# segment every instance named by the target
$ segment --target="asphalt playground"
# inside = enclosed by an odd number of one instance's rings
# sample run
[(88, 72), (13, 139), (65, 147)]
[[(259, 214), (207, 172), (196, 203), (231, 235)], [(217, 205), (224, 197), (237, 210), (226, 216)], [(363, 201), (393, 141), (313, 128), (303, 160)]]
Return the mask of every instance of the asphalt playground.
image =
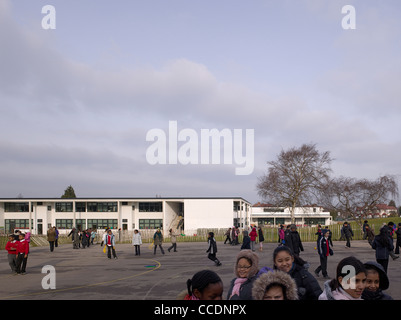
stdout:
[[(186, 281), (194, 275), (198, 270), (209, 269), (216, 271), (223, 280), (225, 297), (231, 280), (234, 276), (233, 269), (236, 256), (240, 250), (240, 245), (232, 246), (218, 241), (218, 251), (217, 256), (223, 264), (219, 267), (215, 266), (213, 262), (207, 259), (207, 242), (178, 242), (177, 247), (177, 252), (168, 252), (169, 242), (163, 245), (165, 252), (163, 256), (158, 248), (155, 256), (147, 244), (141, 245), (141, 256), (135, 256), (133, 246), (129, 244), (116, 244), (116, 250), (118, 258), (109, 260), (99, 245), (94, 245), (88, 248), (74, 250), (70, 244), (63, 244), (50, 253), (49, 247), (32, 247), (28, 259), (26, 275), (12, 275), (7, 260), (7, 252), (3, 251), (0, 260), (0, 300), (176, 300), (179, 293), (186, 289)], [(346, 248), (344, 241), (336, 241), (333, 248), (335, 254), (329, 258), (328, 265), (329, 276), (334, 277), (337, 264), (342, 258), (352, 255), (364, 262), (375, 259), (375, 253), (366, 241), (352, 241), (351, 248)], [(397, 300), (401, 300), (401, 258), (394, 261), (390, 258), (388, 273), (390, 281), (390, 287), (386, 292)], [(312, 274), (319, 263), (319, 258), (315, 248), (315, 242), (303, 243), (305, 250), (300, 256), (311, 264), (309, 270)], [(272, 267), (272, 253), (277, 244), (273, 243), (264, 243), (262, 252), (256, 251), (259, 256), (260, 262), (259, 267), (267, 266)], [(46, 266), (54, 267), (52, 282), (47, 278), (50, 274)], [(318, 281), (322, 287), (325, 280), (319, 276)], [(46, 284), (54, 283), (54, 288), (46, 288)]]

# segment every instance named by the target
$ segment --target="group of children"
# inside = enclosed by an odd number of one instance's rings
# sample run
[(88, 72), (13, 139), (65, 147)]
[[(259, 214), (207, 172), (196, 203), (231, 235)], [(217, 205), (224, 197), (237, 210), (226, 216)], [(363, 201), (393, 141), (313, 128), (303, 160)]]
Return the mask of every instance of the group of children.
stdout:
[(225, 298), (229, 300), (392, 300), (392, 298), (383, 291), (389, 288), (389, 281), (386, 273), (381, 265), (373, 261), (363, 263), (352, 255), (343, 259), (337, 265), (335, 278), (325, 281), (323, 291), (316, 279), (307, 271), (301, 258), (293, 254), (287, 246), (278, 246), (273, 254), (274, 268), (263, 267), (259, 269), (258, 255), (250, 249), (241, 250), (236, 259), (234, 270), (235, 276), (230, 283), (227, 295), (223, 298), (223, 282), (216, 272), (209, 270), (202, 270), (196, 273), (192, 278), (187, 280), (187, 288), (176, 298), (186, 300), (221, 300)]
[[(258, 255), (251, 249), (242, 249), (237, 256), (234, 269), (235, 277), (230, 283), (226, 299), (231, 300), (392, 300), (392, 298), (383, 291), (389, 288), (389, 280), (387, 274), (387, 270), (380, 259), (363, 263), (353, 256), (342, 259), (337, 266), (335, 278), (326, 281), (322, 290), (316, 279), (308, 270), (309, 264), (299, 257), (299, 252), (295, 253), (291, 246), (281, 242), (273, 253), (273, 261), (274, 265), (272, 269), (268, 267), (259, 268)], [(187, 281), (187, 290), (178, 297), (185, 300), (223, 300), (223, 282), (216, 272), (209, 270), (203, 270), (196, 273), (193, 278)], [(317, 249), (320, 257), (320, 265), (314, 272), (318, 278), (321, 271), (324, 278), (329, 279), (327, 272), (327, 258), (333, 254), (330, 229), (325, 228), (318, 231)], [(208, 233), (208, 258), (220, 267), (221, 263), (216, 256), (217, 246), (213, 231)], [(387, 239), (390, 243), (388, 226), (383, 226), (380, 232), (386, 234)], [(296, 228), (291, 231), (296, 233)], [(290, 239), (287, 236), (287, 244)], [(380, 241), (377, 236), (375, 240)]]
[(14, 234), (10, 234), (8, 237), (8, 241), (5, 248), (7, 250), (8, 262), (12, 272), (15, 275), (26, 275), (26, 268), (29, 252), (30, 233), (25, 234), (17, 230)]

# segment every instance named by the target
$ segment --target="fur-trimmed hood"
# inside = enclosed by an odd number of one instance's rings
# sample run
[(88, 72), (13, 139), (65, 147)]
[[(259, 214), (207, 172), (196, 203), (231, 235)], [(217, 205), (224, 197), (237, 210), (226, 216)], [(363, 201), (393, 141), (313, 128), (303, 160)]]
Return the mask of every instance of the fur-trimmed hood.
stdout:
[(238, 261), (243, 258), (245, 258), (252, 262), (252, 265), (250, 269), (248, 274), (248, 278), (250, 278), (254, 276), (258, 273), (259, 269), (258, 265), (259, 261), (259, 258), (257, 254), (251, 250), (245, 249), (241, 250), (237, 256), (236, 262), (234, 268), (234, 273), (238, 278), (239, 276), (238, 271), (237, 266), (238, 268)]
[(263, 300), (266, 291), (266, 287), (271, 284), (276, 283), (285, 287), (286, 291), (285, 298), (288, 300), (298, 300), (297, 286), (294, 280), (291, 276), (284, 272), (278, 270), (274, 270), (260, 275), (258, 279), (254, 281), (252, 292), (252, 296), (254, 300)]

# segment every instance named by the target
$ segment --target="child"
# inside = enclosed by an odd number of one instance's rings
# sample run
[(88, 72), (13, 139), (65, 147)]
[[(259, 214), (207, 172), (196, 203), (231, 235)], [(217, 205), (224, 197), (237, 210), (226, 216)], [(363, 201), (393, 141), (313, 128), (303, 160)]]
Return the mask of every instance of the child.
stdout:
[(236, 276), (231, 282), (227, 297), (228, 300), (252, 300), (252, 288), (254, 280), (256, 280), (258, 274), (259, 268), (258, 266), (259, 258), (257, 254), (251, 250), (241, 250), (237, 257), (234, 272)]
[(255, 227), (253, 227), (251, 232), (249, 233), (250, 241), (251, 250), (254, 251), (255, 251), (255, 247), (256, 239), (258, 235), (257, 231)]
[(154, 254), (156, 254), (157, 245), (158, 246), (159, 246), (161, 251), (163, 255), (165, 254), (164, 250), (162, 246), (163, 240), (163, 234), (161, 232), (160, 228), (158, 228), (153, 237), (154, 250)]
[(243, 233), (243, 242), (240, 250), (249, 249), (251, 249), (251, 240), (248, 234), (248, 231), (244, 230)]
[(376, 250), (376, 261), (382, 265), (387, 274), (387, 270), (389, 261), (390, 252), (392, 252), (394, 248), (393, 244), (393, 240), (388, 235), (388, 228), (385, 226), (380, 229), (380, 231), (379, 235), (375, 237), (373, 242), (372, 244), (372, 248)]
[(176, 247), (177, 249), (177, 243), (176, 245), (177, 239), (176, 237), (180, 235), (179, 233), (174, 233), (172, 228), (171, 230), (170, 228), (169, 233), (169, 234), (171, 241), (172, 244), (171, 247), (168, 248), (169, 253), (171, 249), (174, 249), (174, 252), (177, 252)]
[(29, 244), (25, 239), (25, 234), (21, 233), (19, 235), (19, 241), (16, 248), (17, 255), (16, 260), (16, 271), (18, 275), (25, 275), (26, 273), (26, 268), (29, 251)]
[(398, 227), (396, 231), (395, 231), (397, 239), (396, 237), (396, 240), (395, 250), (394, 252), (395, 254), (399, 254), (400, 253), (399, 249), (401, 246), (401, 221), (399, 224), (398, 222)]
[(115, 248), (115, 238), (113, 233), (112, 235), (112, 230), (110, 229), (109, 228), (106, 234), (105, 233), (104, 242), (105, 246), (107, 246), (108, 251), (107, 253), (108, 259), (111, 259), (111, 252), (113, 255), (114, 259), (117, 259)]
[(16, 266), (17, 248), (17, 244), (18, 244), (14, 237), (14, 235), (10, 234), (8, 237), (9, 240), (6, 245), (5, 248), (8, 252), (8, 259), (9, 265), (13, 274), (16, 274)]
[(263, 230), (259, 225), (258, 230), (259, 246), (259, 251), (263, 251), (263, 243), (264, 239)]
[(182, 297), (185, 293), (183, 300), (222, 300), (223, 290), (223, 284), (221, 278), (214, 272), (210, 270), (204, 270), (196, 273), (192, 278), (187, 280), (187, 291), (185, 291), (178, 296), (178, 299), (182, 299)]
[(321, 295), (322, 291), (319, 284), (312, 274), (305, 268), (306, 262), (294, 254), (286, 245), (277, 247), (274, 251), (273, 256), (274, 268), (289, 274), (295, 281), (297, 286), (299, 300), (317, 300), (320, 295)]
[(132, 242), (132, 244), (135, 248), (135, 254), (136, 256), (140, 256), (140, 245), (142, 244), (141, 235), (137, 229), (135, 229), (134, 232)]
[(320, 265), (316, 268), (315, 272), (315, 276), (319, 277), (320, 270), (321, 271), (324, 278), (329, 278), (327, 272), (327, 263), (328, 257), (329, 255), (333, 255), (333, 251), (330, 246), (329, 237), (330, 232), (327, 228), (322, 231), (323, 236), (318, 239), (317, 246), (318, 252), (320, 259)]
[(213, 232), (209, 232), (208, 235), (208, 244), (209, 246), (207, 251), (205, 252), (208, 253), (208, 258), (213, 261), (215, 262), (216, 266), (221, 266), (221, 262), (219, 260), (216, 256), (217, 250), (217, 244), (214, 238), (214, 234)]
[(336, 278), (328, 281), (324, 283), (324, 292), (319, 296), (319, 300), (362, 300), (361, 297), (366, 285), (366, 269), (362, 262), (353, 256), (342, 259), (337, 266), (336, 274)]
[(393, 300), (393, 298), (382, 291), (388, 289), (389, 285), (389, 280), (385, 271), (384, 270), (383, 266), (376, 262), (370, 261), (364, 264), (367, 272), (367, 276), (366, 285), (365, 289), (362, 294), (362, 299), (367, 300)]
[(254, 300), (298, 300), (298, 296), (296, 284), (295, 282), (288, 274), (278, 270), (274, 270), (276, 271), (268, 272), (263, 274), (257, 279), (254, 282), (252, 290), (252, 296)]

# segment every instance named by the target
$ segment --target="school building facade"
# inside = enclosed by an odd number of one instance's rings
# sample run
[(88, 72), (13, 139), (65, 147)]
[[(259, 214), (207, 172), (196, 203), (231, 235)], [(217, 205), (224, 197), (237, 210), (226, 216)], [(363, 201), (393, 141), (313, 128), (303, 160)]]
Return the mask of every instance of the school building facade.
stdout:
[(161, 228), (166, 233), (171, 228), (179, 230), (184, 233), (209, 228), (226, 228), (236, 225), (243, 227), (249, 226), (251, 213), (251, 204), (241, 197), (205, 198), (179, 198), (76, 198), (72, 199), (52, 198), (14, 198), (0, 199), (0, 232), (5, 233), (12, 232), (17, 229), (34, 234), (46, 234), (49, 227), (56, 226), (61, 234), (70, 232), (73, 227), (81, 229), (101, 229), (110, 228), (114, 230), (154, 229)]
[[(286, 207), (278, 207), (268, 204), (258, 203), (257, 203), (252, 206), (251, 223), (260, 226), (277, 226), (281, 224), (286, 225), (291, 224), (291, 215), (290, 208)], [(332, 218), (329, 212), (324, 210), (324, 208), (320, 206), (305, 206), (303, 207), (296, 207), (294, 212), (295, 222), (296, 226), (305, 226), (328, 225), (332, 225)]]

